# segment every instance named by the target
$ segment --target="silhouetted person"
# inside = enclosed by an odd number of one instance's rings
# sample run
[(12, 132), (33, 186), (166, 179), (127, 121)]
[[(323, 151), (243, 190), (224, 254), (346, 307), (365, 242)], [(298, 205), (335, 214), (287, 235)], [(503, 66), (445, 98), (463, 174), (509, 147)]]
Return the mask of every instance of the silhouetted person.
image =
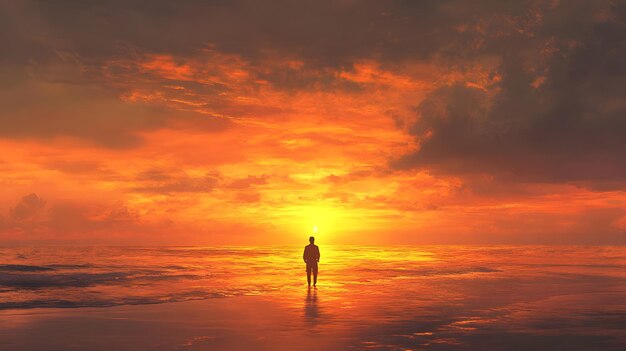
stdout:
[(308, 285), (310, 288), (311, 282), (311, 273), (313, 273), (314, 279), (314, 286), (316, 286), (317, 277), (318, 271), (318, 263), (320, 258), (320, 254), (318, 246), (314, 245), (314, 237), (311, 236), (309, 239), (310, 244), (305, 247), (303, 255), (303, 258), (306, 263), (306, 268)]

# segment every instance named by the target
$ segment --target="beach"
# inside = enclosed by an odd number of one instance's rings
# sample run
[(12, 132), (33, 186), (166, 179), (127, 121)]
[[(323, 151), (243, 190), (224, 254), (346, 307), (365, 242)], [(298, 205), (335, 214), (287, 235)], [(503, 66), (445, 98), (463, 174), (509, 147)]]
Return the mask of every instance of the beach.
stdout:
[(307, 289), (300, 247), (166, 247), (4, 248), (0, 250), (0, 307), (0, 349), (11, 350), (294, 350), (621, 350), (626, 345), (626, 250), (622, 247), (535, 246), (389, 246), (383, 247), (321, 246), (319, 287)]

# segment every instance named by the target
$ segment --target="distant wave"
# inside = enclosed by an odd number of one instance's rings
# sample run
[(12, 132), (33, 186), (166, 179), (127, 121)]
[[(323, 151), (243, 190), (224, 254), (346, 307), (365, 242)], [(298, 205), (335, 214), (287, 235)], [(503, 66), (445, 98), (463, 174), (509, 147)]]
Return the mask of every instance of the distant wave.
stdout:
[[(84, 273), (60, 274), (28, 274), (8, 273), (0, 272), (0, 286), (27, 289), (36, 289), (52, 287), (86, 287), (101, 284), (119, 284), (131, 282), (136, 283), (141, 283), (141, 281), (159, 281), (183, 279), (194, 279), (198, 276), (189, 274), (162, 274), (161, 272), (149, 271), (131, 271), (129, 272)], [(27, 272), (33, 272), (32, 270)]]
[(54, 268), (42, 266), (21, 265), (13, 264), (9, 264), (5, 265), (0, 265), (0, 271), (8, 271), (29, 272), (51, 271), (55, 269)]
[(204, 300), (214, 298), (222, 298), (241, 294), (231, 293), (209, 292), (198, 291), (200, 292), (183, 294), (175, 296), (132, 297), (117, 299), (104, 300), (90, 299), (75, 300), (59, 299), (35, 299), (26, 301), (14, 302), (0, 302), (0, 310), (15, 309), (50, 308), (84, 308), (93, 307), (97, 308), (104, 307), (110, 307), (128, 305), (142, 305), (157, 304), (198, 300)]
[(95, 266), (88, 264), (76, 264), (72, 265), (68, 264), (54, 264), (38, 266), (36, 265), (7, 264), (6, 264), (0, 266), (0, 272), (40, 272), (53, 271), (61, 269), (65, 270), (78, 269), (92, 268)]

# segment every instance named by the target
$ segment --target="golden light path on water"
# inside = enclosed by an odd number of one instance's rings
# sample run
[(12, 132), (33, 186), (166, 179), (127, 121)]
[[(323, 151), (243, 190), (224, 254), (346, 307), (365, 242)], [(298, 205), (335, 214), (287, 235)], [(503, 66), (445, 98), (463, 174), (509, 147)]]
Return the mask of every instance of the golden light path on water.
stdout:
[(392, 350), (525, 349), (542, 350), (565, 349), (619, 349), (626, 344), (626, 247), (471, 246), (334, 246), (321, 244), (319, 283), (316, 289), (307, 289), (301, 247), (156, 247), (0, 248), (0, 315), (2, 322), (0, 345), (15, 350), (63, 349), (68, 350), (172, 350), (243, 349), (276, 350), (307, 349), (326, 350), (373, 349)]

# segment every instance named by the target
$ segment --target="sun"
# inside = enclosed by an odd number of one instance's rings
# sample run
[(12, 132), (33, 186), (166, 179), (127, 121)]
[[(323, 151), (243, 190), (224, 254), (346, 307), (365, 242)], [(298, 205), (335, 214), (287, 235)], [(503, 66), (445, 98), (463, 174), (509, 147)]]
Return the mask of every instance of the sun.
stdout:
[(313, 234), (317, 234), (318, 230), (318, 226), (316, 225), (314, 225), (313, 228)]

